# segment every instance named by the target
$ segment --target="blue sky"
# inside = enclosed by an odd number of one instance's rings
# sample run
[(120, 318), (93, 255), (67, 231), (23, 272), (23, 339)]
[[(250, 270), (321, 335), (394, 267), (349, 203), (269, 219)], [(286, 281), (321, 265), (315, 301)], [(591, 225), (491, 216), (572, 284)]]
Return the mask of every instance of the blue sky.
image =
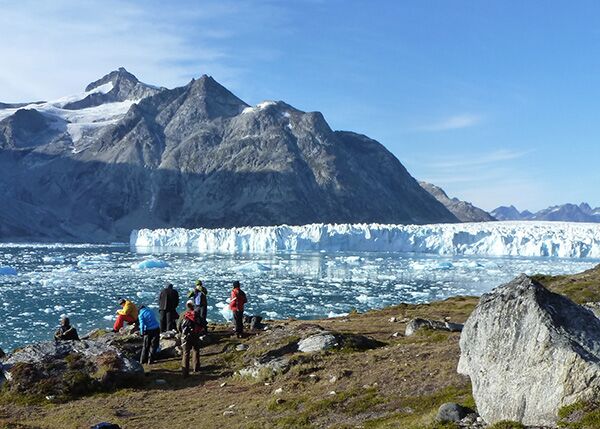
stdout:
[(0, 101), (51, 99), (79, 91), (89, 82), (122, 65), (146, 82), (174, 88), (202, 74), (211, 75), (251, 105), (267, 99), (283, 100), (300, 109), (322, 111), (332, 128), (356, 131), (377, 139), (394, 153), (415, 177), (442, 186), (448, 193), (488, 209), (507, 204), (534, 210), (558, 203), (586, 201), (600, 207), (600, 178), (598, 173), (600, 121), (600, 3), (589, 1), (395, 1), (311, 0), (169, 1), (0, 1)]

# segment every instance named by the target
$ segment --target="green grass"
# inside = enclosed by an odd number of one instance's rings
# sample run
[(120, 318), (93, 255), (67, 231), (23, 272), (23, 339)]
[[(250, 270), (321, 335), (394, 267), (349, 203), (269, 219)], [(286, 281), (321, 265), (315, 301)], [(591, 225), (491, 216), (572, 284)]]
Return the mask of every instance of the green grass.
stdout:
[(569, 429), (595, 429), (600, 428), (600, 403), (597, 401), (580, 401), (560, 409), (558, 413), (558, 427)]
[(468, 407), (474, 408), (474, 402), (469, 388), (460, 389), (455, 387), (449, 387), (429, 395), (416, 397), (404, 398), (401, 402), (400, 411), (391, 415), (380, 418), (370, 420), (365, 422), (364, 427), (366, 429), (396, 428), (400, 427), (404, 429), (453, 429), (458, 427), (455, 423), (440, 423), (435, 421), (435, 417), (438, 409), (443, 403), (450, 402), (456, 402)]

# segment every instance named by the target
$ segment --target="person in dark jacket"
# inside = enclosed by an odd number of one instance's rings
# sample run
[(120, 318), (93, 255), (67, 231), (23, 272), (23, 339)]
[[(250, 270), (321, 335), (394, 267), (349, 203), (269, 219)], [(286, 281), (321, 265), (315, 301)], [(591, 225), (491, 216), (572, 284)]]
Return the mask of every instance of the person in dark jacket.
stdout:
[(194, 297), (195, 310), (203, 320), (206, 324), (208, 304), (207, 297), (207, 289), (203, 284), (201, 280), (197, 280), (196, 283)]
[(57, 341), (69, 341), (71, 340), (78, 341), (80, 340), (77, 333), (76, 329), (70, 325), (70, 321), (68, 317), (65, 316), (61, 318), (61, 324), (59, 328), (54, 335), (54, 339)]
[(177, 308), (179, 304), (179, 294), (177, 290), (173, 288), (173, 286), (170, 282), (160, 293), (159, 303), (160, 325), (160, 332), (175, 330), (178, 316), (177, 312)]
[(160, 334), (160, 329), (159, 324), (152, 310), (143, 305), (140, 306), (138, 314), (140, 333), (143, 337), (143, 345), (140, 359), (140, 363), (145, 363), (152, 364), (155, 360), (159, 348)]

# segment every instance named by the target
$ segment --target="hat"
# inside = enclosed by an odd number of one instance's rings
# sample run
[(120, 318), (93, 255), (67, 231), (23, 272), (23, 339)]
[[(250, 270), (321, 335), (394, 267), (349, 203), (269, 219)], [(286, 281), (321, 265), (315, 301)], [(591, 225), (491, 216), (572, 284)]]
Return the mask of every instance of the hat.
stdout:
[(125, 304), (126, 300), (123, 298), (122, 297), (119, 301), (119, 303), (120, 305)]
[(194, 302), (192, 300), (188, 300), (186, 303), (186, 307), (187, 306), (191, 305), (194, 306)]
[(202, 286), (202, 281), (200, 280), (196, 280), (195, 285), (198, 286)]
[(236, 280), (236, 281), (233, 282), (233, 287), (235, 288), (239, 288), (240, 286), (240, 282)]

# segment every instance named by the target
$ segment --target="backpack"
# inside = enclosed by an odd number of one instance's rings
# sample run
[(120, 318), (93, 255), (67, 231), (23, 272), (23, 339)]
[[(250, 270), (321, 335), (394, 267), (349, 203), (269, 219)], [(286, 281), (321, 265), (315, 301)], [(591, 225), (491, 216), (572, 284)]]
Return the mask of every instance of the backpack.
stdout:
[(247, 303), (247, 297), (244, 291), (240, 289), (239, 293), (238, 294), (238, 298), (242, 303), (243, 304)]
[(193, 334), (195, 326), (194, 327), (194, 322), (185, 317), (181, 325), (181, 333), (183, 337), (187, 337)]

